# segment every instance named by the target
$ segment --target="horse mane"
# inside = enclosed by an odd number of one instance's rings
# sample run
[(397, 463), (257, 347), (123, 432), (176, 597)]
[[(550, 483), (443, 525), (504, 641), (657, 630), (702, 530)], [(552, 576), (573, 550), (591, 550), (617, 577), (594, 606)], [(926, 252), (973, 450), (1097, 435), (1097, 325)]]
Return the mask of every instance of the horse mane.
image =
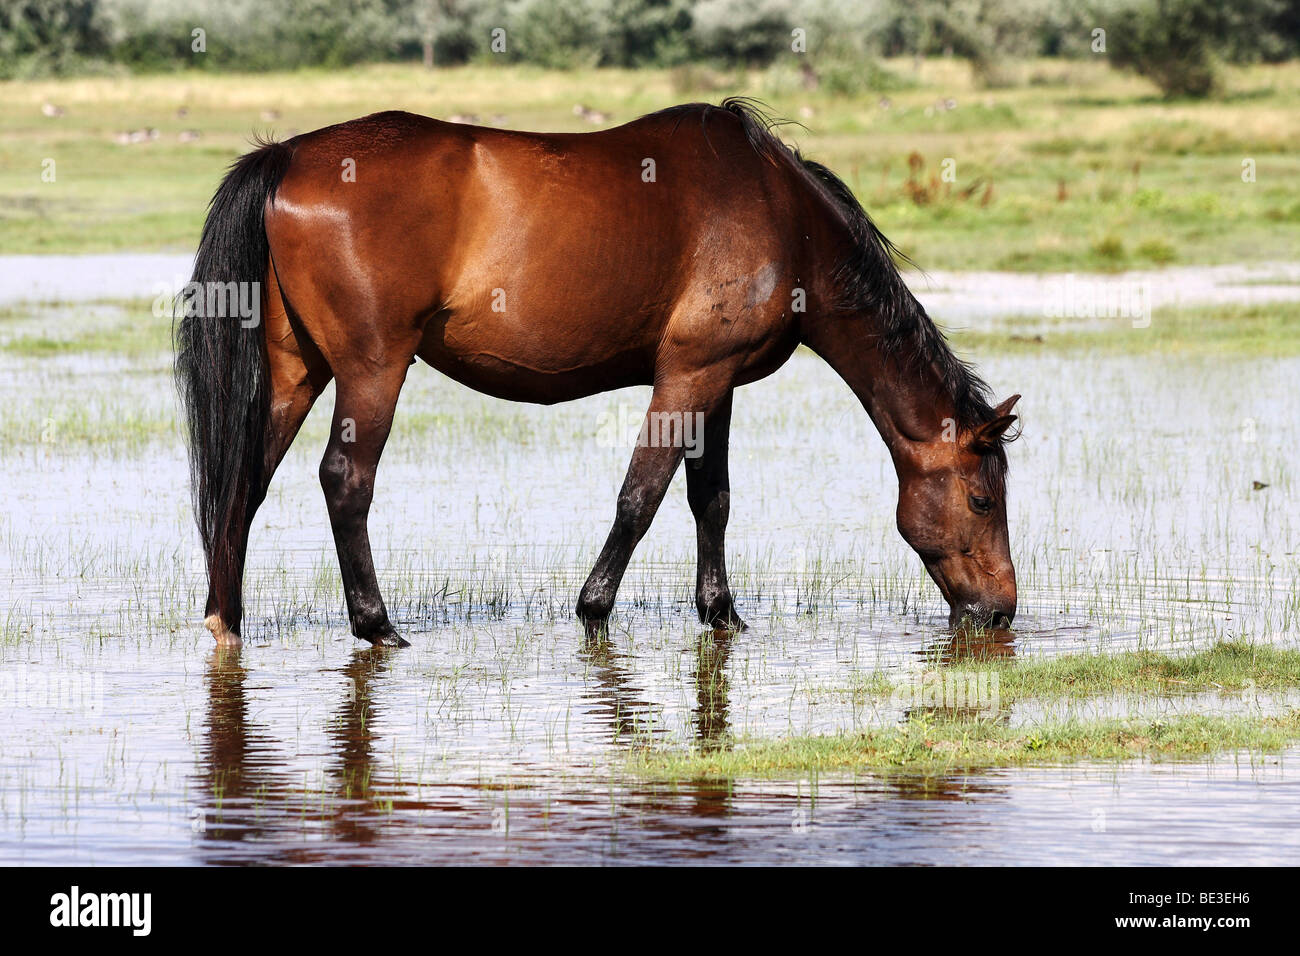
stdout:
[[(875, 333), (883, 350), (906, 367), (919, 368), (928, 365), (937, 369), (942, 387), (953, 402), (957, 428), (969, 434), (997, 416), (989, 399), (991, 390), (970, 364), (955, 356), (942, 333), (904, 282), (895, 259), (914, 265), (877, 227), (846, 183), (825, 165), (806, 158), (775, 135), (772, 129), (788, 123), (772, 115), (761, 102), (748, 97), (729, 97), (716, 107), (709, 104), (688, 104), (663, 110), (661, 115), (700, 113), (702, 125), (711, 111), (720, 110), (736, 116), (751, 147), (768, 162), (785, 162), (839, 211), (852, 237), (852, 250), (831, 272), (836, 294), (832, 307), (842, 313), (868, 313), (876, 318), (881, 329)], [(992, 452), (982, 455), (981, 476), (992, 492), (1001, 496), (1005, 486), (1006, 458), (1003, 445), (1017, 436), (1004, 434)]]

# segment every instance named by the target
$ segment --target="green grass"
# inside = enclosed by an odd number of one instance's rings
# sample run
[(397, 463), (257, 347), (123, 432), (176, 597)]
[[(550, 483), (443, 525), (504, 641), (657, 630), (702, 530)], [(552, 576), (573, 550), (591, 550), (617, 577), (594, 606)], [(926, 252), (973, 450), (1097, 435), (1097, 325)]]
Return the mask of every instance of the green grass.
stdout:
[[(1093, 352), (1116, 355), (1163, 354), (1209, 357), (1279, 357), (1300, 355), (1300, 301), (1248, 305), (1224, 304), (1193, 308), (1155, 309), (1149, 328), (1134, 328), (1128, 318), (1089, 320), (1049, 320), (1031, 316), (1003, 318), (993, 331), (949, 330), (949, 339), (957, 350), (979, 360), (1006, 353), (1036, 354)], [(170, 351), (171, 316), (154, 316), (150, 299), (80, 303), (47, 303), (0, 308), (0, 352), (39, 359), (75, 354), (110, 354), (134, 360), (167, 355)], [(103, 313), (92, 322), (84, 318), (91, 308)], [(456, 417), (456, 412), (436, 412), (438, 418)]]
[[(851, 735), (789, 737), (780, 740), (738, 739), (729, 746), (703, 749), (641, 749), (630, 757), (630, 770), (640, 776), (671, 779), (760, 776), (827, 771), (894, 770), (925, 772), (1079, 760), (1205, 757), (1236, 750), (1276, 752), (1300, 739), (1300, 710), (1272, 716), (1246, 713), (1232, 717), (1181, 714), (1164, 718), (1043, 719), (1025, 727), (1004, 721), (1004, 706), (1017, 701), (1048, 701), (1116, 695), (1148, 700), (1151, 695), (1182, 695), (1199, 691), (1288, 690), (1300, 687), (1300, 650), (1229, 640), (1190, 655), (1172, 656), (1148, 650), (1027, 660), (995, 659), (971, 664), (996, 681), (998, 713), (973, 715), (958, 708), (916, 708), (904, 722)], [(899, 684), (884, 673), (863, 674), (844, 693), (859, 701), (887, 699)]]
[(1162, 354), (1203, 357), (1279, 357), (1300, 355), (1300, 302), (1278, 302), (1259, 304), (1221, 304), (1191, 308), (1163, 308), (1154, 310), (1149, 327), (1135, 328), (1129, 318), (1048, 320), (1037, 317), (1018, 317), (1002, 321), (993, 331), (950, 330), (949, 338), (955, 348), (967, 355), (986, 359), (990, 355), (1012, 353), (1067, 353), (1094, 352), (1107, 355)]
[[(1004, 89), (980, 90), (960, 62), (888, 63), (903, 88), (849, 95), (804, 90), (786, 68), (723, 74), (701, 69), (549, 72), (527, 67), (482, 65), (429, 72), (415, 65), (378, 65), (345, 71), (250, 75), (175, 75), (0, 83), (0, 253), (192, 249), (208, 201), (226, 165), (240, 153), (255, 130), (298, 133), (381, 109), (401, 108), (437, 116), (472, 113), (482, 122), (519, 129), (592, 130), (572, 113), (575, 102), (607, 111), (615, 124), (672, 103), (742, 94), (760, 96), (777, 113), (802, 122), (782, 134), (846, 178), (887, 233), (925, 266), (944, 269), (1089, 270), (1292, 257), (1300, 239), (1300, 203), (1291, 186), (1300, 175), (1300, 63), (1228, 71), (1228, 96), (1201, 102), (1165, 102), (1141, 79), (1109, 70), (1103, 63), (1040, 61), (1009, 69), (1019, 81)], [(119, 146), (115, 134), (147, 127), (160, 131), (156, 141)], [(937, 178), (945, 158), (955, 161), (955, 183)], [(56, 120), (40, 114), (47, 100), (67, 110)], [(1255, 161), (1256, 182), (1241, 182), (1244, 159)], [(41, 181), (46, 159), (56, 162), (56, 181)], [(912, 155), (922, 164), (913, 186), (907, 186)], [(197, 142), (180, 142), (179, 133), (199, 132)]]
[[(154, 316), (151, 300), (106, 301), (81, 304), (44, 303), (37, 305), (0, 309), (0, 351), (19, 357), (45, 358), (75, 354), (100, 353), (136, 360), (171, 353), (171, 316)], [(25, 320), (48, 331), (19, 331), (15, 334), (5, 335), (6, 320)], [(104, 313), (90, 321), (85, 318), (89, 309)]]
[[(1260, 689), (1265, 690), (1300, 687), (1300, 650), (1242, 641), (1224, 641), (1191, 655), (1173, 656), (1145, 650), (1108, 655), (1089, 654), (1027, 660), (999, 659), (981, 661), (979, 666), (997, 671), (1000, 694), (1003, 699), (1037, 698), (1041, 699), (1121, 693), (1167, 693), (1175, 691)], [(869, 694), (878, 682), (868, 680), (864, 685)]]
[(1057, 764), (1079, 760), (1168, 759), (1205, 758), (1232, 751), (1277, 752), (1300, 740), (1300, 710), (1282, 716), (1257, 719), (1193, 715), (1159, 719), (1044, 722), (1031, 728), (1012, 727), (992, 720), (972, 721), (917, 716), (899, 725), (852, 735), (794, 737), (768, 741), (740, 741), (731, 749), (700, 751), (646, 749), (632, 753), (626, 767), (635, 776), (659, 780), (729, 779), (859, 771), (929, 773), (1035, 764)]

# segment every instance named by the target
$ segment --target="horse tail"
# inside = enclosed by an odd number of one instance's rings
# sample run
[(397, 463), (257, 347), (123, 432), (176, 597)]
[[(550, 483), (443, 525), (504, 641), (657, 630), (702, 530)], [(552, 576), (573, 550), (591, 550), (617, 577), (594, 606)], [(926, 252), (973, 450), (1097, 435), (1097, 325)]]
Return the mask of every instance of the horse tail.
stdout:
[[(235, 161), (211, 201), (194, 264), (191, 281), (177, 301), (179, 320), (174, 322), (175, 376), (187, 429), (191, 486), (195, 513), (207, 565), (210, 589), (206, 614), (218, 613), (224, 625), (238, 635), (241, 612), (241, 585), (247, 524), (264, 493), (270, 398), (268, 359), (262, 323), (262, 286), (269, 258), (269, 245), (264, 226), (264, 213), (292, 159), (293, 148), (285, 143), (259, 142), (257, 148)], [(253, 316), (244, 314), (251, 304)]]

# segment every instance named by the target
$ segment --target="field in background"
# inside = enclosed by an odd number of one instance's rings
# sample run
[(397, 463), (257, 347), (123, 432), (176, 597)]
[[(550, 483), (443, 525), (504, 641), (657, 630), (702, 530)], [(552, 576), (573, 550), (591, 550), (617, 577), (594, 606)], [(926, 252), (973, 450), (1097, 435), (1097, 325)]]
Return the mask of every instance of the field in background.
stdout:
[[(885, 231), (924, 266), (937, 269), (1094, 270), (1293, 258), (1300, 245), (1300, 153), (1300, 63), (1229, 71), (1223, 99), (1167, 103), (1144, 81), (1114, 72), (1100, 62), (1036, 61), (1009, 71), (1019, 82), (1003, 89), (976, 89), (964, 61), (889, 62), (890, 90), (850, 96), (804, 89), (798, 72), (781, 70), (723, 73), (703, 69), (549, 72), (527, 67), (472, 67), (427, 71), (417, 66), (367, 66), (346, 71), (222, 76), (189, 73), (0, 84), (0, 254), (191, 249), (196, 244), (204, 210), (224, 167), (245, 148), (253, 131), (300, 132), (390, 107), (518, 129), (582, 130), (617, 124), (673, 103), (743, 94), (761, 97), (776, 113), (804, 124), (785, 128), (785, 138), (845, 176)], [(577, 105), (608, 115), (597, 124), (574, 113)], [(1255, 182), (1242, 182), (1245, 160), (1253, 160)], [(944, 160), (953, 160), (954, 183), (943, 181)], [(42, 181), (52, 158), (55, 181)]]

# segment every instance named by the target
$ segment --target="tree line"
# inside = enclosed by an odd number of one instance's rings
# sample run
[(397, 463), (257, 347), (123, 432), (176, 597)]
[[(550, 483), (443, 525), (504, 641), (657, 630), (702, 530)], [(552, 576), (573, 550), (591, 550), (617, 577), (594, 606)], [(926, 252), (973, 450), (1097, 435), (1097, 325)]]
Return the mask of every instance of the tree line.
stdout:
[(1115, 65), (1147, 75), (1170, 95), (1206, 95), (1218, 88), (1219, 64), (1284, 60), (1300, 54), (1300, 0), (894, 0), (4, 0), (0, 5), (0, 79), (124, 70), (139, 72), (188, 69), (242, 71), (342, 66), (373, 61), (421, 61), (430, 66), (483, 61), (528, 63), (550, 68), (710, 65), (760, 67), (797, 52), (811, 68), (841, 78), (843, 86), (872, 86), (888, 79), (877, 63), (883, 57), (949, 55), (968, 59), (980, 81), (996, 86), (1001, 66), (1012, 59), (1039, 56), (1085, 57), (1106, 54)]

